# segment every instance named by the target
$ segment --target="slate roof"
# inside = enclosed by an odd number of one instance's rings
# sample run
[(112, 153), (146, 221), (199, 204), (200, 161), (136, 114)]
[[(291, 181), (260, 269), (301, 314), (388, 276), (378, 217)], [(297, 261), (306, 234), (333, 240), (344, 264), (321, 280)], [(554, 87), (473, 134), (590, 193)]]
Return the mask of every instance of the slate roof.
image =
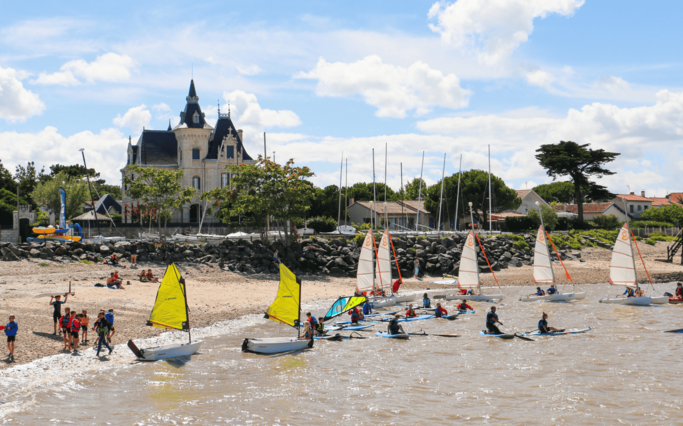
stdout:
[[(209, 137), (209, 147), (206, 159), (217, 159), (217, 155), (220, 148), (221, 143), (225, 137), (231, 133), (237, 140), (237, 149), (242, 151), (243, 156), (243, 160), (253, 160), (246, 151), (238, 132), (230, 118), (229, 115), (219, 115), (219, 117), (214, 130)], [(232, 156), (228, 150), (228, 158), (234, 158), (235, 153), (233, 151)]]
[[(176, 127), (201, 128), (211, 128), (206, 121), (203, 113), (199, 105), (193, 80), (192, 79), (188, 95), (186, 99), (187, 101), (185, 108), (180, 114), (180, 124)], [(198, 123), (194, 123), (194, 116), (196, 112), (199, 118)]]
[(147, 165), (177, 165), (178, 147), (177, 141), (175, 135), (172, 131), (166, 131), (148, 130), (144, 129), (138, 144), (140, 152), (140, 164)]

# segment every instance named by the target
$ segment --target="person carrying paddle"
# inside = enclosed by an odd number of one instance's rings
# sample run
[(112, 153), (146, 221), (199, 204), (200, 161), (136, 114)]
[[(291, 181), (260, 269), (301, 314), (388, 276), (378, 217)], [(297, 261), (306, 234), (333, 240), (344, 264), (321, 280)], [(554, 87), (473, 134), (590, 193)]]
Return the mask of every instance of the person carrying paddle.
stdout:
[(458, 311), (462, 311), (473, 310), (473, 308), (469, 305), (467, 304), (465, 300), (462, 300), (460, 304), (457, 305), (457, 307)]
[(400, 317), (397, 313), (393, 319), (389, 322), (387, 330), (388, 334), (393, 335), (402, 334), (406, 334), (402, 326), (398, 322), (398, 321)]
[(61, 296), (58, 295), (54, 297), (54, 303), (52, 295), (49, 304), (54, 307), (53, 314), (54, 330), (53, 335), (57, 335), (57, 325), (61, 316), (61, 305), (66, 303), (68, 298), (68, 293), (66, 293), (64, 301), (60, 300)]
[(547, 293), (548, 295), (552, 295), (558, 293), (558, 290), (556, 289), (554, 284), (551, 284), (551, 287), (547, 289)]
[(413, 318), (417, 316), (412, 304), (411, 302), (405, 314), (405, 317), (408, 318)]
[(441, 305), (441, 303), (437, 303), (436, 307), (435, 314), (434, 314), (436, 318), (441, 318), (445, 315), (448, 315), (448, 311), (444, 308)]
[(428, 295), (428, 293), (424, 293), (423, 298), (423, 308), (431, 308), (431, 300)]
[(491, 307), (491, 310), (487, 314), (486, 320), (487, 334), (504, 334), (498, 328), (496, 324), (504, 325), (499, 321), (498, 316), (496, 313), (496, 307)]
[(538, 327), (538, 329), (540, 333), (561, 332), (565, 330), (558, 329), (553, 327), (549, 327), (547, 321), (548, 316), (544, 311), (542, 314), (542, 318), (543, 319), (539, 320)]

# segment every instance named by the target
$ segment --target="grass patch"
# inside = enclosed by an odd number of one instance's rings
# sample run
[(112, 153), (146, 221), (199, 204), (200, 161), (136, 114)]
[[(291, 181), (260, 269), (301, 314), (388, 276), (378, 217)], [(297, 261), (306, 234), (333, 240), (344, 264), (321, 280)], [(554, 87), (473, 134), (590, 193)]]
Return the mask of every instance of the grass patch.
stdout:
[(647, 239), (649, 240), (644, 241), (644, 243), (650, 245), (654, 246), (656, 243), (656, 241), (651, 239)]
[(95, 263), (86, 259), (83, 260), (80, 260), (81, 263), (89, 265), (93, 265)]
[(42, 262), (38, 264), (40, 265), (38, 266), (45, 267), (46, 267), (50, 265), (49, 263)]
[(649, 240), (658, 241), (668, 242), (673, 240), (675, 238), (658, 232), (656, 233), (650, 234), (649, 239)]

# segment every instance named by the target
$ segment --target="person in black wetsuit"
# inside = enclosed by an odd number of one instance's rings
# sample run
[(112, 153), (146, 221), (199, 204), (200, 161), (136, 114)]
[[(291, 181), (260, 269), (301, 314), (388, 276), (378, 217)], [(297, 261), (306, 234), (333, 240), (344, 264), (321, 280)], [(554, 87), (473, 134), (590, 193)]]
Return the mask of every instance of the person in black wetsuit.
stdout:
[(54, 297), (54, 303), (52, 295), (49, 304), (54, 307), (53, 315), (54, 329), (53, 335), (57, 335), (57, 325), (59, 320), (61, 316), (61, 305), (66, 303), (68, 298), (68, 292), (65, 296), (64, 302), (60, 300), (61, 296), (58, 295)]
[(496, 307), (491, 307), (491, 310), (487, 314), (486, 320), (487, 334), (505, 334), (500, 331), (496, 325), (497, 323), (503, 325), (503, 323), (499, 321), (498, 316), (496, 313)]
[(391, 335), (402, 334), (406, 334), (404, 330), (400, 324), (398, 323), (399, 315), (395, 315), (393, 319), (389, 322), (388, 326), (387, 333)]
[(538, 324), (538, 329), (540, 333), (560, 332), (565, 331), (562, 329), (558, 329), (553, 327), (549, 327), (547, 322), (548, 316), (545, 312), (543, 312), (542, 317)]

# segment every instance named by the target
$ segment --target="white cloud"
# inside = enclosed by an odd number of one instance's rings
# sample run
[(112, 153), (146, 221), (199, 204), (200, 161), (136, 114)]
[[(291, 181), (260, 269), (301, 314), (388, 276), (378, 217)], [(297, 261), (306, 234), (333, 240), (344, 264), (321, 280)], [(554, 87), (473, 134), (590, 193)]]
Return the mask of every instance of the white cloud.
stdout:
[(128, 127), (135, 132), (141, 132), (145, 127), (149, 128), (149, 124), (151, 120), (152, 116), (146, 105), (143, 104), (139, 106), (130, 108), (122, 117), (120, 114), (112, 120), (114, 124), (119, 127)]
[(262, 109), (258, 102), (256, 95), (239, 90), (231, 92), (225, 92), (223, 96), (225, 100), (230, 102), (231, 113), (234, 118), (235, 122), (245, 126), (253, 126), (262, 128), (279, 127), (292, 127), (300, 125), (301, 122), (297, 114), (289, 110), (278, 110)]
[(131, 76), (131, 71), (135, 66), (135, 62), (129, 55), (121, 55), (114, 53), (108, 53), (98, 56), (93, 62), (89, 63), (82, 59), (70, 61), (64, 64), (59, 71), (51, 74), (42, 73), (33, 82), (34, 84), (49, 85), (58, 85), (71, 86), (80, 84), (84, 81), (91, 84), (97, 81), (110, 82), (118, 82), (128, 80)]
[(544, 18), (549, 14), (555, 13), (565, 16), (570, 16), (583, 4), (585, 0), (459, 0), (449, 5), (444, 2), (434, 3), (428, 14), (429, 18), (436, 18), (437, 24), (430, 24), (430, 28), (441, 35), (443, 43), (454, 47), (474, 50), (482, 62), (489, 64), (495, 64), (509, 57), (520, 44), (527, 41), (534, 28), (533, 23), (534, 18)]
[(555, 79), (553, 75), (547, 71), (541, 70), (534, 70), (526, 74), (526, 78), (528, 83), (534, 85), (546, 88), (550, 88), (551, 85)]
[(261, 68), (257, 65), (253, 64), (248, 66), (243, 66), (237, 65), (237, 68), (240, 74), (245, 75), (250, 75), (248, 76), (260, 74), (262, 72)]
[(316, 92), (319, 96), (348, 96), (360, 93), (367, 103), (378, 108), (376, 115), (380, 117), (404, 118), (408, 110), (415, 110), (417, 115), (429, 112), (433, 106), (438, 106), (455, 109), (467, 106), (470, 92), (460, 87), (460, 79), (454, 74), (443, 75), (441, 71), (433, 69), (428, 65), (420, 61), (414, 63), (407, 68), (383, 63), (381, 58), (375, 54), (353, 63), (336, 62), (332, 63), (326, 62), (324, 58), (320, 58), (315, 68), (307, 73), (298, 73), (294, 78), (313, 79), (318, 81)]
[(155, 119), (160, 120), (168, 120), (172, 119), (174, 115), (171, 108), (167, 104), (162, 102), (163, 103), (156, 104), (152, 106), (152, 109), (155, 113)]
[(24, 73), (15, 70), (11, 68), (0, 68), (0, 118), (10, 122), (24, 121), (29, 117), (34, 115), (41, 114), (45, 108), (45, 104), (41, 101), (38, 95), (30, 91), (25, 89), (22, 83), (19, 79)]
[(89, 167), (93, 167), (111, 184), (120, 184), (121, 176), (119, 171), (125, 164), (128, 139), (117, 129), (111, 128), (102, 130), (97, 134), (87, 131), (68, 136), (61, 135), (55, 127), (49, 126), (35, 133), (0, 132), (0, 144), (3, 148), (3, 164), (10, 170), (14, 170), (15, 166), (30, 161), (35, 161), (37, 169), (55, 164), (73, 164), (81, 158), (78, 149), (85, 148), (85, 153)]

